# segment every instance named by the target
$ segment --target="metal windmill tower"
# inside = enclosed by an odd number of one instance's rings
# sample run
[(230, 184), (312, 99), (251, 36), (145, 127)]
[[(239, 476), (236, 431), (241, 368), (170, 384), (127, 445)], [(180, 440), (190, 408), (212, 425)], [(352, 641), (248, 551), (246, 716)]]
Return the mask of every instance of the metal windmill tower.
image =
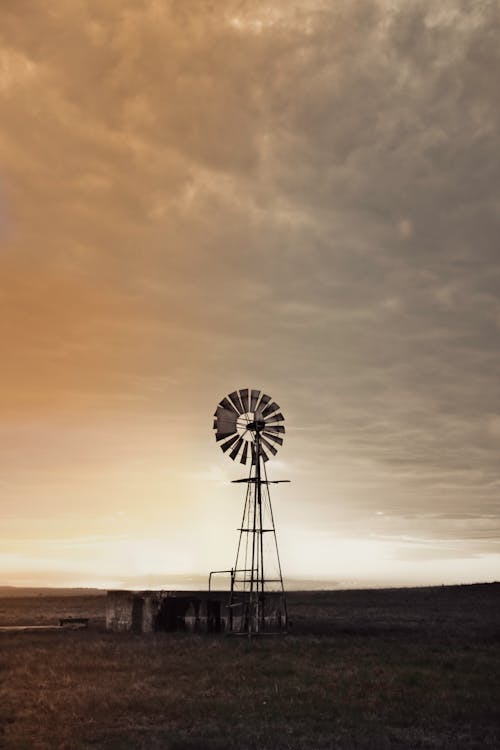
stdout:
[(258, 390), (241, 389), (232, 392), (220, 401), (215, 412), (213, 427), (216, 439), (223, 451), (233, 460), (249, 466), (249, 473), (247, 477), (233, 482), (246, 484), (246, 493), (234, 568), (227, 572), (231, 572), (230, 616), (229, 628), (232, 633), (259, 634), (285, 631), (287, 622), (287, 607), (270, 493), (270, 485), (289, 480), (268, 480), (266, 464), (270, 457), (276, 455), (278, 447), (283, 444), (284, 418), (279, 406), (267, 395)]

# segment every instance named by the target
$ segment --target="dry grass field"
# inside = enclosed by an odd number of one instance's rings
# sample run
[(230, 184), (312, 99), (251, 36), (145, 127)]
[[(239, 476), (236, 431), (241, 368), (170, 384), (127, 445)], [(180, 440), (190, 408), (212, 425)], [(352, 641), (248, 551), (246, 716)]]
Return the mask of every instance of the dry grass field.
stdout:
[(137, 635), (105, 633), (103, 624), (104, 597), (92, 595), (8, 597), (0, 599), (0, 625), (15, 623), (57, 623), (59, 615), (91, 616), (90, 629), (82, 631), (0, 633), (0, 748), (10, 750), (73, 749), (244, 750), (252, 748), (286, 750), (429, 748), (450, 750), (500, 748), (500, 583), (471, 586), (389, 590), (292, 593), (288, 599), (293, 628), (287, 637), (252, 639), (175, 634)]

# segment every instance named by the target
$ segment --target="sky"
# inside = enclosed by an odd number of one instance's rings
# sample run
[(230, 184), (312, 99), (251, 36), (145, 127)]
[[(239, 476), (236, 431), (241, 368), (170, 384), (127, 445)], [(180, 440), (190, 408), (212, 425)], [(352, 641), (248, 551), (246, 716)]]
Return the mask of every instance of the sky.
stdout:
[(292, 480), (273, 489), (273, 505), (284, 574), (290, 585), (347, 586), (419, 585), (499, 580), (500, 576), (499, 458), (500, 438), (500, 100), (498, 93), (500, 9), (496, 0), (473, 3), (457, 0), (289, 0), (285, 2), (221, 0), (2, 0), (0, 11), (0, 582), (11, 585), (165, 586), (207, 579), (208, 571), (233, 565), (243, 501), (241, 485), (230, 483), (245, 474), (215, 443), (211, 425), (216, 404), (230, 391), (248, 387), (263, 390), (281, 405), (287, 431), (283, 446), (268, 467), (269, 478)]

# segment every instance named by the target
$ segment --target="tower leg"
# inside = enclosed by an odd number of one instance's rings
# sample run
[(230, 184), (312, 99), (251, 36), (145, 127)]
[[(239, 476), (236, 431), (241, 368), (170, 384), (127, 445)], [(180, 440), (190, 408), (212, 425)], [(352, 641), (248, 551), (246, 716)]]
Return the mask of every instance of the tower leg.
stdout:
[[(254, 634), (286, 632), (287, 614), (286, 601), (273, 514), (265, 465), (259, 450), (259, 437), (257, 432), (256, 437), (255, 461), (251, 466), (250, 470), (234, 568), (231, 575), (231, 590), (229, 606), (229, 629), (231, 633), (245, 634), (250, 637)], [(270, 544), (264, 543), (265, 537)]]

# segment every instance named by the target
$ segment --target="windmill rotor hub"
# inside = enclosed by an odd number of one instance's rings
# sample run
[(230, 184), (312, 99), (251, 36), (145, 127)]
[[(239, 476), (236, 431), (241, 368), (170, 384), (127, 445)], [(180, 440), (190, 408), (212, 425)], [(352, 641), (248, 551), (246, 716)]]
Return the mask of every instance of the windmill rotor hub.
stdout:
[(246, 412), (238, 417), (236, 421), (236, 430), (240, 436), (246, 441), (250, 441), (252, 438), (251, 434), (249, 434), (250, 424), (252, 424), (254, 417), (253, 413)]
[(257, 432), (262, 431), (265, 427), (265, 422), (262, 420), (254, 420), (247, 425), (247, 429), (251, 431)]

